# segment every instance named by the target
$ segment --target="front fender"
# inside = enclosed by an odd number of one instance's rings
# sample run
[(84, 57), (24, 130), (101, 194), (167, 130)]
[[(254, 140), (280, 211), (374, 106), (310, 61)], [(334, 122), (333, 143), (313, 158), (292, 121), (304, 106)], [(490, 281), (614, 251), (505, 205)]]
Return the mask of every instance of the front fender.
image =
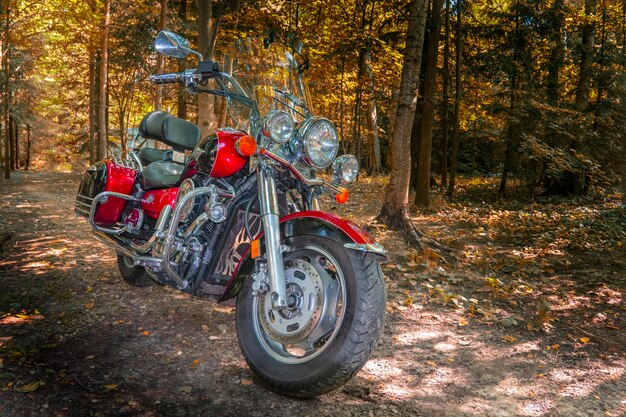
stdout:
[[(281, 239), (304, 235), (317, 236), (331, 239), (349, 249), (369, 253), (386, 260), (385, 252), (382, 246), (374, 241), (366, 231), (347, 219), (326, 212), (309, 210), (290, 214), (280, 219), (281, 233)], [(249, 248), (242, 257), (234, 271), (219, 302), (223, 302), (236, 296), (242, 289), (247, 279), (254, 270), (254, 260), (251, 258)]]

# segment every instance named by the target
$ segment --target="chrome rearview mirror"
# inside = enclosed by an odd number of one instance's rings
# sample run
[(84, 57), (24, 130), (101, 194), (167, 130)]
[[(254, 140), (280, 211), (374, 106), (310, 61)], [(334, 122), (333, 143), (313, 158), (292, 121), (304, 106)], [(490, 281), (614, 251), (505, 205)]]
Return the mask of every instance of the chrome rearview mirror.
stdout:
[(155, 48), (158, 52), (167, 56), (178, 58), (186, 58), (190, 53), (199, 56), (200, 60), (203, 61), (203, 56), (198, 52), (191, 49), (188, 40), (182, 36), (167, 30), (161, 30), (159, 33), (155, 41)]

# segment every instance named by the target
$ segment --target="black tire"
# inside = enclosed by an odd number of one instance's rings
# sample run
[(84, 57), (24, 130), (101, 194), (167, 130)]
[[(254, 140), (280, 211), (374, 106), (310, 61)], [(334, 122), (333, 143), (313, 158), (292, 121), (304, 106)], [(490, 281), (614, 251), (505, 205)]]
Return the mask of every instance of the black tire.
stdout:
[[(308, 398), (327, 392), (345, 383), (363, 367), (378, 342), (383, 328), (385, 311), (386, 291), (381, 267), (374, 256), (348, 249), (329, 239), (311, 236), (296, 236), (291, 243), (292, 251), (285, 256), (285, 265), (288, 266), (289, 259), (307, 248), (315, 248), (331, 255), (330, 262), (340, 268), (343, 281), (335, 274), (327, 275), (345, 287), (345, 306), (338, 308), (344, 313), (333, 312), (330, 316), (340, 314), (330, 336), (321, 338), (321, 351), (308, 360), (304, 349), (304, 356), (297, 357), (297, 363), (285, 363), (285, 359), (267, 342), (272, 336), (263, 330), (263, 312), (267, 307), (262, 298), (252, 296), (253, 279), (248, 279), (238, 298), (236, 313), (236, 326), (240, 348), (248, 364), (260, 381), (274, 391), (291, 397)], [(329, 317), (323, 316), (311, 331), (317, 330), (318, 325)], [(288, 346), (272, 339), (278, 348)], [(325, 280), (323, 289), (329, 287)]]
[(128, 258), (118, 254), (117, 258), (117, 262), (120, 273), (126, 282), (131, 285), (137, 287), (147, 287), (153, 284), (154, 281), (148, 276), (144, 268), (140, 266), (131, 265)]

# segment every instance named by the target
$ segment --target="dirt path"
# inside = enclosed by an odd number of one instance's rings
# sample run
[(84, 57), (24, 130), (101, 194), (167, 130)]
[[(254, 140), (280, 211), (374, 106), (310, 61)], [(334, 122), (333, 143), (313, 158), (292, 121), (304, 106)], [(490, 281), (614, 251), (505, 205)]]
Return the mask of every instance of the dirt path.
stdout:
[[(91, 238), (88, 225), (73, 215), (73, 197), (79, 176), (66, 174), (17, 174), (10, 182), (0, 182), (0, 415), (8, 417), (41, 416), (389, 416), (527, 415), (532, 416), (614, 416), (626, 414), (624, 330), (593, 332), (593, 322), (573, 328), (560, 324), (557, 316), (549, 329), (529, 331), (514, 318), (505, 322), (496, 302), (493, 306), (495, 318), (490, 321), (482, 300), (501, 291), (497, 283), (484, 296), (474, 272), (433, 266), (423, 273), (407, 272), (405, 264), (415, 261), (397, 254), (406, 249), (394, 233), (378, 231), (386, 246), (397, 252), (386, 269), (390, 294), (386, 330), (380, 346), (363, 370), (344, 387), (310, 401), (293, 400), (275, 394), (258, 385), (240, 354), (234, 330), (234, 309), (205, 299), (192, 298), (168, 288), (130, 289), (117, 275), (113, 254)], [(625, 329), (623, 297), (623, 270), (613, 267), (605, 273), (615, 278), (603, 284), (616, 301), (602, 313), (611, 315), (610, 326)], [(444, 278), (447, 284), (442, 295), (438, 288)], [(474, 306), (466, 300), (481, 296)]]

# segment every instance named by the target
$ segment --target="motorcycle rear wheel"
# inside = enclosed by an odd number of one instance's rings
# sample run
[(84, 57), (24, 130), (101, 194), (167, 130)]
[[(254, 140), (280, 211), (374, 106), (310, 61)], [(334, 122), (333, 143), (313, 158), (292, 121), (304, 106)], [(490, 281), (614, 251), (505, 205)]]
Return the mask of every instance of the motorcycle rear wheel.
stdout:
[(122, 255), (118, 255), (117, 258), (118, 269), (121, 275), (126, 282), (131, 285), (137, 287), (147, 287), (153, 284), (153, 280), (149, 277), (143, 267), (134, 265), (130, 259)]
[(327, 392), (345, 383), (364, 365), (378, 342), (384, 322), (386, 291), (381, 268), (375, 257), (347, 249), (330, 239), (311, 236), (295, 236), (290, 243), (292, 250), (284, 256), (285, 273), (287, 284), (288, 308), (279, 312), (271, 309), (270, 293), (254, 296), (252, 287), (254, 279), (250, 278), (239, 295), (236, 312), (236, 325), (240, 347), (247, 362), (260, 381), (276, 392), (293, 397), (308, 398)]

